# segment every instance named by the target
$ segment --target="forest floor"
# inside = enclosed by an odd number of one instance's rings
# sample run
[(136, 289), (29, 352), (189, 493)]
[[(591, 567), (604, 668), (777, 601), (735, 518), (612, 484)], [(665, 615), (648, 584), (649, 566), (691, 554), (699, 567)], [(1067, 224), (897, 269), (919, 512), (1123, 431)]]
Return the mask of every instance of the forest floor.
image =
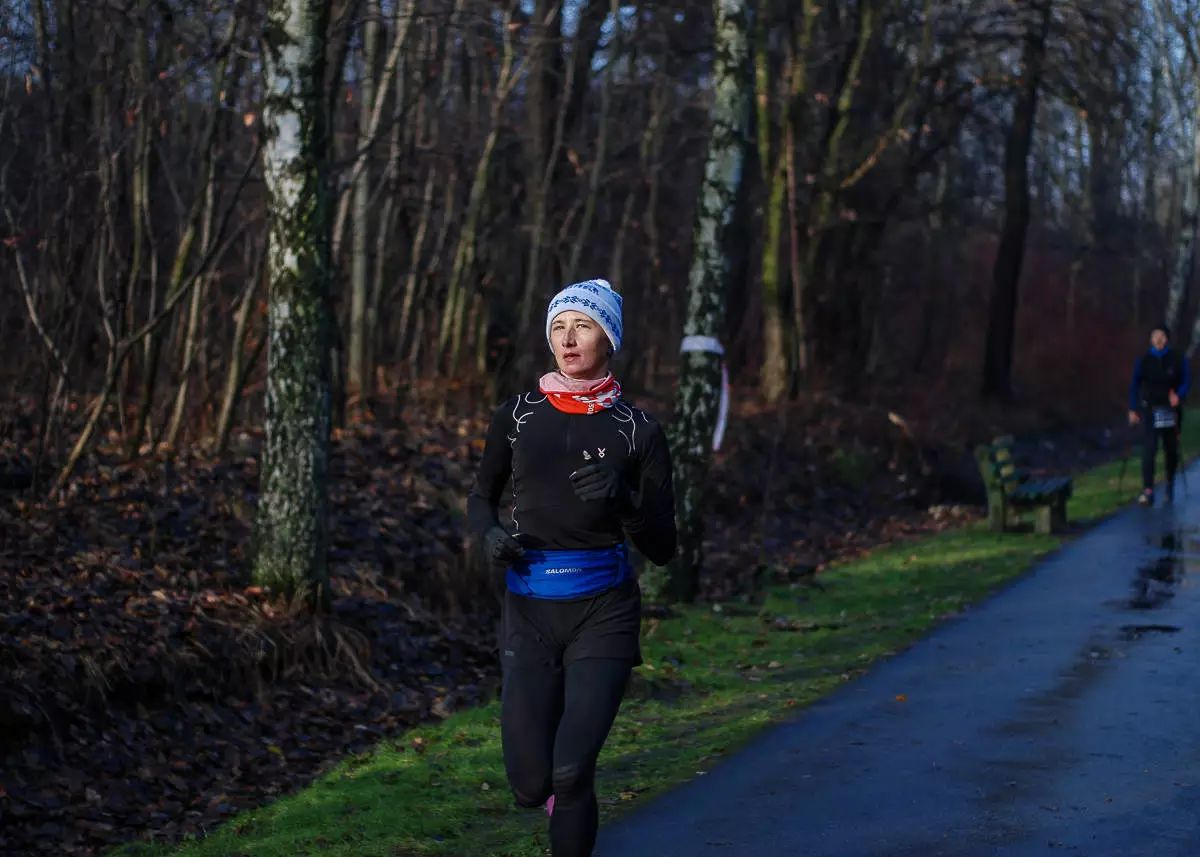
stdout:
[[(496, 582), (469, 559), (461, 511), (483, 435), (483, 420), (412, 418), (391, 428), (356, 424), (335, 438), (331, 564), (336, 599), (330, 615), (314, 619), (298, 608), (272, 602), (244, 579), (257, 490), (257, 437), (245, 433), (221, 461), (191, 449), (171, 458), (124, 462), (115, 439), (85, 461), (66, 496), (52, 503), (0, 493), (0, 776), (0, 854), (94, 854), (131, 839), (169, 843), (218, 830), (212, 853), (456, 853), (537, 854), (539, 822), (510, 808), (494, 732)], [(646, 662), (605, 758), (605, 811), (686, 778), (788, 708), (812, 700), (1026, 567), (1059, 540), (1019, 535), (997, 538), (977, 530), (981, 509), (966, 444), (1002, 430), (1030, 438), (1019, 452), (1037, 468), (1076, 473), (1122, 452), (1121, 432), (1053, 426), (1043, 412), (952, 413), (912, 406), (902, 415), (881, 402), (854, 405), (816, 397), (785, 411), (739, 409), (715, 464), (708, 511), (707, 572), (702, 603), (671, 618), (646, 620)], [(1070, 514), (1079, 521), (1111, 511), (1134, 493), (1134, 467), (1118, 496), (1109, 469), (1082, 481)], [(14, 422), (9, 445), (29, 444)]]

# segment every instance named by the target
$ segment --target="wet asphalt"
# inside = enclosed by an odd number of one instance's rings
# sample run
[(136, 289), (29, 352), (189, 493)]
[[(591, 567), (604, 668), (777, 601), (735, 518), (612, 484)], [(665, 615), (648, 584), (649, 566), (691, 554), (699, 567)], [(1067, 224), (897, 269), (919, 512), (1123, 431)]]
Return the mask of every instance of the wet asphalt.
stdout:
[(595, 857), (974, 857), (1200, 855), (1200, 468), (1188, 472), (1196, 497), (1180, 495), (1174, 507), (1132, 508), (1086, 534), (1013, 585), (802, 713), (797, 719), (772, 729), (722, 765), (601, 831)]

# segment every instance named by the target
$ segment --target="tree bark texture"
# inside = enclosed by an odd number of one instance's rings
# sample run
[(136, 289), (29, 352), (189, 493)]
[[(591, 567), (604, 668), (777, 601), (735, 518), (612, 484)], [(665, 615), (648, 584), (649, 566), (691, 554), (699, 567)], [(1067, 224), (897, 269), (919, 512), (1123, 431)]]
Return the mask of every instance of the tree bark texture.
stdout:
[(269, 6), (269, 47), (266, 60), (267, 98), (264, 114), (268, 137), (264, 150), (264, 172), (270, 199), (271, 230), (268, 263), (268, 350), (265, 439), (256, 536), (254, 577), (257, 584), (290, 595), (305, 588), (316, 597), (328, 599), (327, 555), (328, 531), (327, 483), (330, 451), (331, 393), (329, 287), (331, 241), (328, 132), (323, 88), (326, 36), (330, 12), (329, 0), (276, 0)]

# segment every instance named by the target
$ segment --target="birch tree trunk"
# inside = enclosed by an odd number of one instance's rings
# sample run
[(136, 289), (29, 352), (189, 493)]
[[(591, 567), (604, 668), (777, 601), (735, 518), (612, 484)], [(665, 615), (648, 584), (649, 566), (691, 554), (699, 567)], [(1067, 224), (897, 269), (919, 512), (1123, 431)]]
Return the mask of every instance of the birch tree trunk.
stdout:
[(1186, 299), (1193, 260), (1198, 220), (1198, 186), (1200, 182), (1200, 121), (1200, 106), (1192, 122), (1193, 161), (1190, 169), (1185, 171), (1174, 252), (1174, 262), (1168, 286), (1168, 297), (1166, 313), (1166, 324), (1174, 330), (1178, 327)]
[(326, 34), (330, 15), (330, 0), (273, 0), (268, 10), (268, 48), (265, 59), (267, 101), (263, 113), (268, 135), (264, 149), (264, 174), (270, 201), (268, 328), (265, 438), (255, 546), (254, 580), (259, 585), (289, 595), (303, 589), (322, 601), (328, 600), (328, 501), (327, 490), (331, 421), (331, 392), (329, 292), (331, 238), (328, 134), (324, 88)]
[(1053, 7), (1053, 0), (1041, 0), (1030, 7), (1036, 18), (1029, 23), (1021, 59), (1021, 78), (1025, 82), (1014, 108), (1005, 148), (1005, 217), (994, 267), (983, 375), (982, 392), (985, 397), (1008, 398), (1012, 390), (1011, 378), (1018, 298), (1018, 290), (1030, 210), (1028, 179), (1028, 163), (1037, 111), (1037, 105)]
[[(1168, 302), (1165, 324), (1175, 331), (1180, 323), (1193, 273), (1197, 230), (1200, 225), (1200, 100), (1198, 100), (1195, 114), (1192, 120), (1192, 136), (1193, 158), (1182, 190), (1173, 267), (1168, 289)], [(1200, 322), (1194, 325), (1187, 351), (1189, 355), (1194, 354), (1200, 332)], [(1196, 79), (1200, 83), (1200, 72)]]
[[(745, 79), (748, 56), (748, 18), (745, 0), (715, 0), (715, 33), (713, 79), (714, 98), (712, 127), (694, 230), (693, 258), (688, 283), (684, 335), (720, 338), (724, 330), (729, 259), (728, 234), (743, 173), (750, 116), (750, 82)], [(681, 550), (664, 575), (658, 569), (648, 569), (644, 581), (650, 597), (689, 601), (696, 597), (703, 558), (703, 498), (719, 407), (722, 356), (700, 351), (681, 355), (677, 412), (672, 431), (673, 476)]]
[(1172, 248), (1171, 271), (1168, 281), (1167, 303), (1163, 321), (1176, 331), (1185, 303), (1196, 228), (1196, 199), (1195, 192), (1200, 161), (1200, 126), (1194, 121), (1200, 113), (1200, 106), (1194, 111), (1189, 111), (1185, 95), (1186, 85), (1175, 72), (1166, 19), (1171, 18), (1183, 41), (1187, 57), (1196, 67), (1196, 53), (1187, 28), (1173, 12), (1172, 6), (1164, 0), (1152, 4), (1157, 38), (1159, 66), (1166, 81), (1176, 123), (1190, 126), (1193, 157), (1191, 168), (1179, 167), (1176, 171), (1177, 181), (1172, 183), (1171, 219), (1166, 231), (1175, 233), (1176, 239)]

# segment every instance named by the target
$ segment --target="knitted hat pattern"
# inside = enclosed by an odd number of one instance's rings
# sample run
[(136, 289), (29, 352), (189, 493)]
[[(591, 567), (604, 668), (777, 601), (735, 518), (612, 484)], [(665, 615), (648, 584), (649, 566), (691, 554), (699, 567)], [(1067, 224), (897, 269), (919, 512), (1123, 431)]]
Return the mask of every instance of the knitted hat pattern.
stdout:
[(601, 279), (592, 279), (567, 286), (550, 301), (547, 310), (545, 327), (547, 342), (550, 342), (551, 325), (555, 317), (566, 311), (577, 311), (592, 319), (604, 331), (612, 345), (614, 353), (620, 350), (623, 330), (622, 296), (613, 289), (608, 281)]

